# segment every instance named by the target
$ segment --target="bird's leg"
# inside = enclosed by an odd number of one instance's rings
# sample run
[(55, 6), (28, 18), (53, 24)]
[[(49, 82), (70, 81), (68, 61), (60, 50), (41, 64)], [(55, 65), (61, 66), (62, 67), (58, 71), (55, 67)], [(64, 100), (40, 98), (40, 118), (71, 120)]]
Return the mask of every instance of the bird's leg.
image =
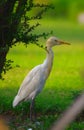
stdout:
[(30, 119), (32, 122), (32, 115), (33, 105), (33, 101), (31, 101), (30, 108)]
[(34, 98), (31, 102), (30, 107), (30, 120), (33, 121), (32, 115), (34, 112), (34, 118), (36, 118), (35, 111), (35, 106), (34, 108), (35, 104), (35, 100)]

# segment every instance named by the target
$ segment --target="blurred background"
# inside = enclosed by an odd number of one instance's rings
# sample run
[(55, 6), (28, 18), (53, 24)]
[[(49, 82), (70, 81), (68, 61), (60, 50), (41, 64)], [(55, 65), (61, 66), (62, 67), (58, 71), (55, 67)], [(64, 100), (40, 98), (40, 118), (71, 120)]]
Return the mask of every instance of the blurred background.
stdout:
[[(47, 37), (47, 38), (53, 35), (57, 37), (62, 40), (63, 40), (68, 42), (72, 44), (69, 46), (57, 46), (53, 49), (55, 57), (54, 58), (54, 62), (52, 71), (50, 76), (47, 81), (45, 86), (42, 92), (36, 99), (36, 109), (38, 117), (37, 120), (38, 120), (43, 123), (42, 124), (42, 128), (45, 130), (49, 129), (49, 127), (59, 116), (77, 97), (84, 89), (84, 35), (84, 0), (34, 0), (35, 3), (50, 4), (51, 4), (55, 7), (53, 9), (49, 9), (45, 14), (44, 12), (43, 18), (38, 20), (34, 20), (30, 21), (30, 24), (34, 24), (38, 22), (40, 23), (40, 26), (33, 31), (33, 33), (38, 34), (44, 32), (48, 33), (52, 31), (53, 33)], [(19, 105), (14, 109), (13, 110), (12, 103), (14, 98), (20, 86), (20, 85), (24, 78), (31, 69), (35, 66), (43, 62), (46, 56), (46, 55), (45, 51), (34, 44), (29, 44), (26, 49), (25, 45), (19, 44), (17, 46), (13, 46), (10, 50), (7, 56), (8, 59), (12, 59), (14, 61), (12, 65), (13, 67), (12, 69), (7, 72), (4, 76), (5, 80), (3, 81), (0, 80), (0, 91), (2, 91), (0, 94), (0, 113), (3, 114), (4, 112), (7, 117), (7, 114), (12, 117), (13, 121), (11, 119), (9, 124), (13, 123), (14, 124), (12, 125), (17, 127), (17, 123), (18, 121), (18, 126), (22, 126), (23, 122), (23, 118), (24, 120), (24, 126), (28, 128), (28, 123), (29, 105), (27, 101), (27, 103), (23, 103)], [(66, 130), (83, 130), (84, 128), (84, 114), (83, 112), (72, 125)], [(28, 15), (33, 15), (38, 13), (39, 9), (40, 8), (35, 8), (30, 11)], [(41, 45), (45, 46), (46, 40), (47, 39), (41, 38), (40, 38), (38, 42)]]
[[(54, 8), (53, 10), (49, 10), (47, 14), (46, 13), (46, 17), (57, 19), (60, 18), (58, 19), (63, 19), (70, 20), (74, 22), (78, 22), (79, 23), (84, 24), (84, 1), (80, 0), (67, 0), (69, 1), (65, 0), (42, 0), (44, 1), (38, 0), (33, 0), (36, 2), (34, 3), (49, 4), (53, 4)], [(34, 13), (36, 13), (35, 11)]]
[[(42, 32), (43, 29), (46, 33), (47, 32), (52, 30), (53, 31), (53, 35), (54, 35), (61, 38), (72, 41), (77, 42), (84, 42), (84, 1), (80, 0), (67, 0), (69, 1), (65, 0), (42, 0), (44, 1), (38, 0), (34, 0), (35, 3), (48, 4), (54, 5), (53, 6), (54, 8), (53, 9), (49, 9), (46, 13), (45, 12), (43, 18), (40, 22), (42, 21), (42, 26), (40, 26)], [(32, 10), (30, 14), (37, 14), (39, 10), (39, 8), (37, 9)], [(39, 32), (39, 28), (38, 27), (37, 32)]]

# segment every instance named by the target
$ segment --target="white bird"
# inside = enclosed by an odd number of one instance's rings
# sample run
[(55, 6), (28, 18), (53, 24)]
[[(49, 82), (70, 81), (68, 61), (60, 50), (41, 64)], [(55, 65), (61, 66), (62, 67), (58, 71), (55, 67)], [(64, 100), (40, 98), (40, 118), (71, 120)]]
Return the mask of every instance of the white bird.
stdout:
[(43, 63), (33, 68), (28, 74), (23, 81), (17, 94), (13, 102), (13, 107), (17, 106), (21, 101), (31, 100), (30, 109), (30, 118), (32, 121), (32, 112), (34, 104), (34, 101), (36, 97), (42, 90), (46, 81), (46, 80), (48, 77), (51, 71), (53, 63), (53, 59), (54, 55), (52, 49), (53, 46), (58, 45), (65, 44), (69, 45), (69, 43), (65, 42), (64, 42), (60, 40), (55, 37), (51, 37), (47, 40), (45, 49), (47, 53), (47, 56)]

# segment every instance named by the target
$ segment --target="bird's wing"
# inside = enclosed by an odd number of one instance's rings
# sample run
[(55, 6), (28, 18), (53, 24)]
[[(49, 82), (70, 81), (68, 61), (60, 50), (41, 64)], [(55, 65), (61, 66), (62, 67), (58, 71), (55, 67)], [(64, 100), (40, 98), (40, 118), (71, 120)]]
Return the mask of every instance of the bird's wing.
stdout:
[(32, 92), (37, 90), (42, 83), (43, 81), (43, 71), (42, 73), (43, 70), (41, 65), (39, 65), (37, 66), (31, 70), (24, 80), (23, 81), (18, 92), (18, 94), (21, 98), (22, 99), (26, 98), (28, 96), (30, 96), (28, 95), (32, 93)]
[(25, 90), (25, 86), (29, 84), (34, 76), (35, 76), (38, 71), (40, 67), (40, 65), (37, 66), (30, 71), (24, 79), (22, 83), (18, 92), (18, 95), (24, 88)]

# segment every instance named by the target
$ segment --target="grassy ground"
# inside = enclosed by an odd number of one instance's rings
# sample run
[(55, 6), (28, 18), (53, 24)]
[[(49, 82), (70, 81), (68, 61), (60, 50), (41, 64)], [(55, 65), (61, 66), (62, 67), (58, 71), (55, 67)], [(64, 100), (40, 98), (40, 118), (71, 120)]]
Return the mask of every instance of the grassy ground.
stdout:
[[(54, 120), (57, 119), (62, 111), (66, 109), (68, 105), (72, 103), (75, 98), (79, 95), (82, 90), (84, 90), (84, 85), (83, 87), (84, 82), (83, 79), (82, 74), (84, 67), (84, 59), (83, 61), (84, 55), (84, 38), (83, 34), (84, 30), (84, 27), (76, 24), (63, 21), (55, 21), (55, 20), (47, 22), (45, 19), (43, 22), (42, 20), (42, 27), (39, 27), (41, 28), (37, 30), (37, 32), (41, 31), (46, 31), (53, 30), (55, 36), (60, 37), (60, 38), (65, 40), (71, 42), (71, 46), (58, 46), (53, 48), (54, 54), (54, 61), (53, 68), (51, 74), (46, 83), (45, 87), (42, 92), (37, 98), (36, 101), (36, 109), (38, 116), (37, 120), (41, 122), (41, 127), (37, 129), (47, 130)], [(12, 102), (15, 96), (22, 81), (27, 73), (35, 66), (43, 62), (43, 61), (46, 56), (46, 55), (45, 51), (35, 45), (31, 44), (27, 46), (29, 47), (27, 48), (26, 48), (22, 45), (18, 45), (17, 47), (13, 47), (10, 51), (8, 55), (8, 58), (14, 60), (13, 66), (20, 65), (20, 68), (16, 67), (9, 71), (8, 71), (6, 75), (4, 75), (5, 80), (4, 81), (0, 81), (0, 113), (6, 115), (11, 115), (15, 119), (10, 121), (10, 124), (14, 127), (17, 123), (21, 125), (21, 123), (24, 118), (24, 129), (27, 129), (27, 124), (28, 126), (29, 119), (27, 118), (29, 113), (29, 103), (23, 103), (18, 106), (14, 109), (12, 107)], [(84, 126), (84, 121), (83, 123), (84, 115), (83, 113), (68, 129), (69, 130), (83, 130)], [(44, 42), (43, 38), (41, 44), (45, 45), (45, 40)]]

